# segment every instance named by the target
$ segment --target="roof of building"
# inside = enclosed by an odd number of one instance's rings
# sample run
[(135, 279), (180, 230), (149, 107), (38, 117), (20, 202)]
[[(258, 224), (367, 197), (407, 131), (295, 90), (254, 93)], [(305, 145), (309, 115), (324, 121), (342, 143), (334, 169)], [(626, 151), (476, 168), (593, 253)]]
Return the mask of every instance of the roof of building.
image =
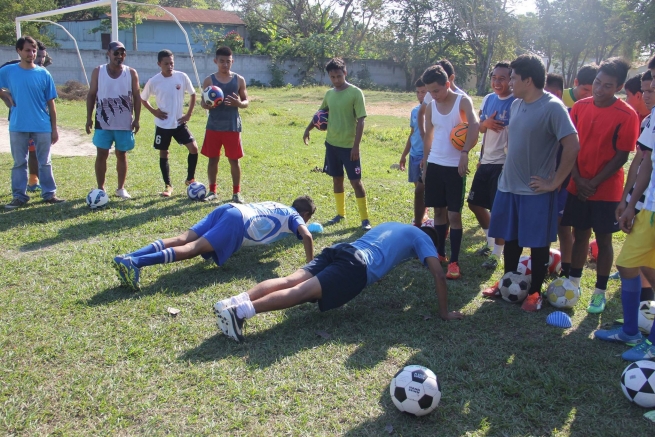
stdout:
[[(224, 24), (235, 25), (246, 25), (236, 13), (222, 10), (200, 9), (181, 8), (169, 7), (164, 7), (164, 9), (171, 13), (182, 23), (192, 23), (216, 25)], [(142, 17), (143, 20), (169, 22), (174, 21), (170, 15), (160, 11), (160, 15), (149, 14)]]

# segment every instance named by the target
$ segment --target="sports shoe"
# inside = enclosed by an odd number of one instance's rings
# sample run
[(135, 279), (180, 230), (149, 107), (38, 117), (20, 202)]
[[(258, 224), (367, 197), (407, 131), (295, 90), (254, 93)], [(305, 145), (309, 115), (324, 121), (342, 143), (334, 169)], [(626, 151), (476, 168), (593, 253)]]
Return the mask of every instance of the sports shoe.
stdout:
[(495, 270), (498, 265), (499, 261), (499, 260), (498, 256), (494, 254), (490, 254), (488, 258), (481, 266), (483, 268), (491, 270)]
[(624, 332), (622, 327), (620, 326), (615, 328), (607, 330), (598, 330), (594, 332), (594, 338), (605, 341), (622, 343), (630, 346), (634, 346), (642, 343), (643, 339), (641, 332), (639, 332), (635, 335), (630, 336)]
[(372, 227), (369, 220), (367, 219), (363, 220), (362, 221), (361, 226), (362, 230), (367, 231), (372, 229)]
[(120, 254), (122, 255), (117, 255), (112, 261), (112, 266), (116, 272), (120, 281), (122, 286), (128, 286), (128, 284), (124, 279), (121, 273), (120, 264), (121, 266), (121, 261), (125, 258), (125, 254)]
[(11, 202), (5, 205), (5, 209), (11, 210), (24, 206), (27, 202), (28, 201), (23, 201), (17, 198), (13, 198)]
[(594, 293), (591, 298), (591, 301), (587, 309), (587, 313), (597, 314), (603, 312), (606, 304), (606, 299), (604, 294)]
[(117, 197), (119, 197), (125, 199), (129, 199), (132, 197), (127, 191), (125, 188), (120, 188), (122, 189), (117, 189), (115, 193)]
[(336, 215), (336, 216), (329, 220), (324, 224), (327, 226), (337, 224), (342, 221), (345, 217), (340, 215)]
[(135, 291), (140, 290), (140, 286), (139, 282), (140, 276), (140, 269), (133, 265), (131, 258), (122, 258), (119, 262), (119, 274), (121, 278), (125, 283), (128, 287)]
[(217, 199), (217, 195), (216, 192), (212, 192), (210, 191), (205, 197), (203, 200), (204, 201), (212, 201)]
[(449, 259), (448, 257), (444, 255), (444, 256), (438, 254), (438, 258), (439, 262), (443, 265), (445, 265), (449, 263)]
[(66, 200), (59, 198), (58, 198), (55, 196), (51, 197), (51, 198), (44, 200), (44, 203), (49, 204), (57, 204), (66, 202)]
[(244, 199), (240, 192), (236, 193), (234, 193), (232, 197), (232, 203), (244, 204)]
[(169, 197), (171, 196), (173, 191), (173, 187), (170, 185), (166, 185), (165, 189), (161, 194), (161, 196), (165, 197)]
[(42, 188), (41, 188), (40, 184), (36, 183), (37, 184), (29, 185), (28, 183), (26, 190), (28, 192), (34, 192), (41, 191)]
[(540, 292), (535, 292), (528, 295), (524, 301), (521, 307), (524, 311), (535, 312), (541, 309), (542, 305), (542, 297)]
[(238, 342), (244, 341), (243, 332), (243, 327), (244, 319), (237, 317), (236, 312), (236, 307), (232, 306), (224, 309), (218, 314), (218, 322), (221, 329), (227, 336)]
[(477, 255), (482, 256), (487, 256), (491, 254), (492, 250), (489, 246), (485, 244), (484, 246), (474, 252), (476, 256)]
[(185, 185), (188, 186), (197, 181), (195, 179), (185, 180)]
[(620, 280), (621, 278), (619, 273), (618, 271), (613, 273), (609, 276), (609, 279), (614, 280)]
[(655, 346), (650, 341), (646, 339), (646, 340), (627, 351), (622, 354), (622, 358), (627, 361), (632, 361), (649, 360), (655, 357)]
[(455, 280), (460, 278), (461, 276), (459, 267), (457, 262), (453, 262), (449, 264), (448, 264), (446, 276), (447, 279)]
[(485, 289), (481, 292), (482, 296), (490, 298), (493, 297), (500, 297), (499, 281), (498, 281), (493, 285)]

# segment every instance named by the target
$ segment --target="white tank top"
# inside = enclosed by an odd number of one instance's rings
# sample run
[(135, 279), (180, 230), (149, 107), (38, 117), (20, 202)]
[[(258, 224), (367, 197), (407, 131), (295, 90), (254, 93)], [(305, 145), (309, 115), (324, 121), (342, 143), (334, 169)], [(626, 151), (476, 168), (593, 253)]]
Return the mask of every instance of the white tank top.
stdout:
[(433, 140), (428, 158), (428, 162), (449, 167), (458, 167), (460, 159), (461, 152), (452, 146), (450, 140), (450, 134), (453, 127), (462, 122), (460, 114), (460, 102), (462, 95), (458, 94), (455, 102), (450, 113), (446, 115), (440, 114), (436, 107), (436, 101), (430, 102), (432, 113), (431, 121), (434, 127), (433, 134)]
[(96, 116), (95, 129), (110, 130), (132, 130), (132, 111), (133, 107), (132, 92), (132, 81), (129, 67), (125, 65), (122, 66), (122, 71), (118, 78), (115, 79), (109, 76), (105, 65), (100, 65), (98, 77), (98, 88), (96, 100)]

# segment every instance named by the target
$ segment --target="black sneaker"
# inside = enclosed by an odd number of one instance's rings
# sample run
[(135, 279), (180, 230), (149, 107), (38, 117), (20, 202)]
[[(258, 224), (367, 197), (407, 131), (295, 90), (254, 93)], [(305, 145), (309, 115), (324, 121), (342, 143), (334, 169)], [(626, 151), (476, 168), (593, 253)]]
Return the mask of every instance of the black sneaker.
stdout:
[(236, 312), (237, 307), (233, 306), (222, 310), (218, 317), (219, 325), (221, 326), (221, 330), (228, 336), (238, 342), (242, 342), (244, 340), (243, 333), (243, 329), (244, 319), (237, 317)]
[(49, 199), (44, 200), (44, 203), (51, 204), (57, 204), (66, 202), (66, 200), (59, 198), (58, 198), (55, 196), (54, 196)]
[(14, 198), (11, 202), (5, 205), (5, 209), (11, 210), (24, 206), (27, 202), (28, 201), (23, 201), (17, 198)]
[(476, 255), (483, 256), (488, 256), (492, 251), (492, 250), (488, 245), (484, 245), (484, 246), (474, 252)]
[(211, 192), (211, 191), (205, 196), (206, 197), (202, 200), (207, 202), (216, 200), (217, 199), (217, 195), (215, 192)]
[(333, 225), (337, 224), (342, 221), (345, 217), (344, 217), (340, 215), (336, 215), (336, 216), (329, 220), (325, 223), (326, 226)]

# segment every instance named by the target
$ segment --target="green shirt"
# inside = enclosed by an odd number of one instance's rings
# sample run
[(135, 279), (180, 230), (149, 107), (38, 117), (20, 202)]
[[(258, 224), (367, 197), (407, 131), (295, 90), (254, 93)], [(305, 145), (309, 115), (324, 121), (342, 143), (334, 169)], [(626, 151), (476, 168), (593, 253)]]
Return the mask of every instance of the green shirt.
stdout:
[(319, 109), (329, 110), (326, 142), (333, 146), (345, 148), (352, 148), (354, 145), (357, 122), (359, 118), (366, 117), (365, 102), (363, 92), (358, 88), (350, 84), (345, 90), (337, 91), (333, 88), (327, 92)]

